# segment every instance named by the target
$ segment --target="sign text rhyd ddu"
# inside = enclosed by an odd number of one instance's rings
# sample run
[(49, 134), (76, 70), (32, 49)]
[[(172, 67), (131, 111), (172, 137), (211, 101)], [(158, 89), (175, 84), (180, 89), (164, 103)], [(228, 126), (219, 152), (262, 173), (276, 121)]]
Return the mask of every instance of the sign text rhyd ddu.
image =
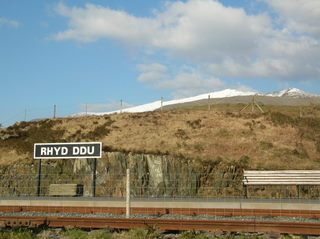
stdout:
[(87, 142), (85, 143), (43, 143), (35, 144), (34, 147), (34, 158), (36, 159), (55, 158), (101, 158), (101, 153), (102, 143), (100, 142)]

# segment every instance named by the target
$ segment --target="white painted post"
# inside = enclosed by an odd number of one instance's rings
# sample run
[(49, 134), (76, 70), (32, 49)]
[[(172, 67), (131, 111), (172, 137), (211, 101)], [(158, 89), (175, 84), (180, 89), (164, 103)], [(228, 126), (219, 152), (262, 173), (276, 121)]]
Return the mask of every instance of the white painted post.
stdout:
[(127, 173), (126, 180), (126, 218), (130, 218), (130, 169), (127, 169), (126, 175)]

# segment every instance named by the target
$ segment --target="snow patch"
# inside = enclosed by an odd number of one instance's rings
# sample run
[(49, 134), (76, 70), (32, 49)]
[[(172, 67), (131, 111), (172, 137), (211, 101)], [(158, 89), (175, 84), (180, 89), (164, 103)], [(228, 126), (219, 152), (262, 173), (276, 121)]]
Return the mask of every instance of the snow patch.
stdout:
[(103, 112), (99, 113), (95, 112), (86, 112), (88, 113), (83, 112), (71, 115), (71, 117), (79, 117), (87, 115), (103, 115), (117, 113), (125, 112), (132, 113), (138, 113), (142, 112), (153, 111), (161, 108), (161, 105), (164, 106), (190, 102), (207, 99), (210, 97), (210, 99), (225, 98), (229, 97), (242, 96), (247, 96), (254, 95), (276, 97), (283, 97), (287, 96), (297, 98), (316, 97), (320, 97), (320, 95), (311, 94), (303, 91), (296, 88), (289, 88), (278, 92), (273, 92), (264, 94), (253, 91), (241, 91), (232, 89), (228, 89), (209, 93), (187, 98), (173, 100), (161, 102), (160, 100), (146, 104), (141, 105), (120, 110), (109, 112)]

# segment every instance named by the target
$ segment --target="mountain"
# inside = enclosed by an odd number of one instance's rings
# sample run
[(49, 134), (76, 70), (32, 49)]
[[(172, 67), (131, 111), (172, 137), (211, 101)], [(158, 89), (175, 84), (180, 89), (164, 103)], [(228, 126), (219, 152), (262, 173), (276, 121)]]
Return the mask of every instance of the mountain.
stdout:
[(308, 93), (299, 89), (295, 88), (288, 88), (278, 92), (273, 92), (265, 94), (264, 94), (265, 96), (278, 97), (286, 97), (303, 98), (316, 97), (320, 97), (320, 95), (319, 95)]
[[(273, 102), (277, 101), (277, 98), (283, 98), (280, 103), (280, 105), (300, 105), (305, 104), (308, 102), (299, 100), (300, 99), (310, 99), (315, 98), (320, 101), (320, 95), (313, 94), (305, 92), (296, 88), (288, 88), (281, 91), (275, 92), (265, 93), (261, 93), (254, 91), (243, 91), (232, 89), (225, 89), (225, 90), (208, 93), (186, 98), (179, 99), (167, 101), (161, 101), (161, 100), (141, 105), (114, 111), (110, 112), (99, 112), (101, 113), (93, 112), (83, 112), (71, 115), (71, 117), (79, 117), (87, 115), (103, 115), (108, 114), (125, 112), (132, 113), (136, 113), (156, 110), (162, 107), (168, 108), (174, 108), (174, 106), (179, 105), (195, 102), (203, 101), (202, 104), (207, 102), (208, 98), (215, 104), (220, 101), (214, 100), (219, 98), (221, 103), (242, 103), (247, 102), (247, 96), (253, 96), (270, 98), (267, 102)], [(222, 102), (223, 99), (230, 99), (231, 101), (226, 100), (225, 102)], [(291, 98), (293, 102), (289, 102)], [(241, 100), (238, 99), (241, 98)]]

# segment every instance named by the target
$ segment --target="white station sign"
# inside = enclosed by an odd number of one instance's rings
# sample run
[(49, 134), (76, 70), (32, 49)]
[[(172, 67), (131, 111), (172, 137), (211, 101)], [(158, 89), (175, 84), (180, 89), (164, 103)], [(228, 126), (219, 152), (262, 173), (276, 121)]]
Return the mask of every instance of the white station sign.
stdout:
[(48, 159), (61, 158), (65, 159), (72, 158), (101, 158), (102, 152), (102, 142), (85, 142), (83, 143), (38, 143), (34, 144), (34, 159)]

